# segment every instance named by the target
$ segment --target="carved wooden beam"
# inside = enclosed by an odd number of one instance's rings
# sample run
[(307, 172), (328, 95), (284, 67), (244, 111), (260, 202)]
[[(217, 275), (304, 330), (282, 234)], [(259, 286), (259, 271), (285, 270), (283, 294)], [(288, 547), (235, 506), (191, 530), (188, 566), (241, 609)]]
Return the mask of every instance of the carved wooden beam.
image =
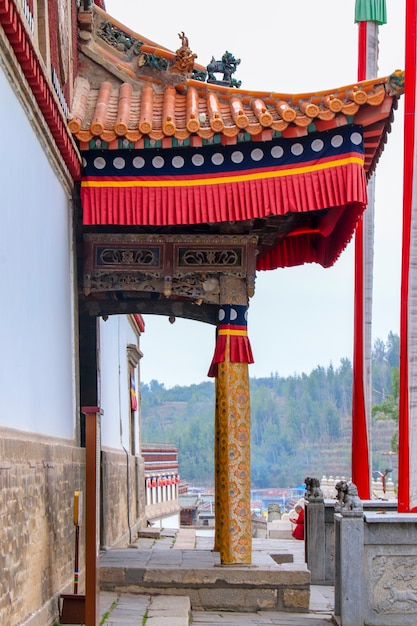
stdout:
[(219, 305), (219, 276), (227, 274), (246, 279), (248, 296), (252, 296), (254, 292), (255, 272), (255, 257), (257, 238), (253, 236), (229, 235), (180, 235), (84, 234), (83, 284), (83, 294), (85, 298), (99, 294), (143, 292), (175, 299), (187, 299), (198, 304), (206, 303)]

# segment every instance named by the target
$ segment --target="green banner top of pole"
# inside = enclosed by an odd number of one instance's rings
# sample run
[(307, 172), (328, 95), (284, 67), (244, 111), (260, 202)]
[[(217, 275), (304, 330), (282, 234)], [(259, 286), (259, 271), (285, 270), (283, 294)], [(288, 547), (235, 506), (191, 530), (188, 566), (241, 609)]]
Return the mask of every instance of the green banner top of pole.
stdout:
[(356, 0), (355, 9), (355, 23), (360, 22), (370, 21), (378, 23), (380, 25), (387, 23), (387, 19), (386, 0)]

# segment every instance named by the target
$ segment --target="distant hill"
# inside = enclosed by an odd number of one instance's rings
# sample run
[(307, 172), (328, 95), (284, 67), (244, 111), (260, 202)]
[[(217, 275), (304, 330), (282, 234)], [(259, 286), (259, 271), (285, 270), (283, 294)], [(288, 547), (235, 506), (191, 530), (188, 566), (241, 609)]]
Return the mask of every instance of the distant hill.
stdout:
[[(251, 453), (252, 487), (288, 487), (303, 483), (305, 476), (336, 475), (350, 477), (352, 366), (348, 359), (342, 359), (338, 368), (317, 366), (310, 374), (295, 375), (284, 378), (276, 374), (269, 377), (251, 379)], [(147, 442), (173, 443), (179, 450), (180, 471), (183, 479), (201, 485), (212, 485), (214, 480), (213, 444), (214, 438), (214, 385), (212, 381), (167, 389), (157, 380), (141, 387), (142, 438)], [(392, 369), (398, 366), (399, 337), (390, 332), (387, 342), (376, 340), (373, 351), (373, 388), (375, 405), (384, 401), (391, 392)], [(391, 441), (397, 430), (397, 422), (389, 417), (372, 423), (371, 454), (373, 470), (383, 470), (387, 465), (386, 453), (391, 449)]]

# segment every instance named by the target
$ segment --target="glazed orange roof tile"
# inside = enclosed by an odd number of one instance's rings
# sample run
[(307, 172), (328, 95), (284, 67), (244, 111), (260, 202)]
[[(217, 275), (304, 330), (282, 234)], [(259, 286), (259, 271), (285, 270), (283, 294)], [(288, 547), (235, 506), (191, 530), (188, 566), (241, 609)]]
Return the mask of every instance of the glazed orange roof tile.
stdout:
[[(109, 81), (104, 81), (99, 88), (93, 88), (87, 78), (78, 77), (69, 125), (71, 131), (83, 145), (97, 137), (110, 144), (121, 137), (135, 144), (145, 137), (159, 141), (169, 137), (184, 141), (194, 136), (194, 145), (198, 145), (198, 139), (210, 139), (219, 134), (224, 143), (237, 143), (239, 134), (243, 132), (255, 140), (266, 140), (272, 136), (272, 131), (286, 137), (302, 136), (312, 132), (334, 128), (348, 124), (348, 120), (353, 117), (357, 123), (370, 128), (373, 138), (382, 140), (389, 129), (394, 94), (397, 75), (375, 79), (329, 92), (299, 95), (272, 94), (229, 89), (192, 80), (177, 85), (157, 86), (146, 83), (136, 89), (128, 81), (115, 86)], [(371, 165), (375, 151), (369, 146), (366, 165)]]

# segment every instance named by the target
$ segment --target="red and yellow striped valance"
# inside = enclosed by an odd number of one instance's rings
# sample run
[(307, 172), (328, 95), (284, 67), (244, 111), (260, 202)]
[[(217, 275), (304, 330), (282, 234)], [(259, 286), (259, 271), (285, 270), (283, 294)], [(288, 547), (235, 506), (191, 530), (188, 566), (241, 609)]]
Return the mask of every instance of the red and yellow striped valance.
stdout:
[(312, 261), (325, 265), (332, 264), (351, 237), (356, 223), (366, 204), (367, 199), (362, 132), (360, 127), (347, 126), (343, 128), (294, 139), (276, 139), (270, 142), (246, 143), (229, 146), (215, 144), (198, 148), (184, 146), (168, 149), (151, 148), (140, 151), (89, 151), (84, 154), (84, 172), (81, 189), (84, 225), (155, 226), (187, 225), (250, 220), (297, 213), (306, 213), (326, 209), (329, 214), (320, 219), (315, 230), (292, 233), (267, 254), (258, 258), (258, 270)]

